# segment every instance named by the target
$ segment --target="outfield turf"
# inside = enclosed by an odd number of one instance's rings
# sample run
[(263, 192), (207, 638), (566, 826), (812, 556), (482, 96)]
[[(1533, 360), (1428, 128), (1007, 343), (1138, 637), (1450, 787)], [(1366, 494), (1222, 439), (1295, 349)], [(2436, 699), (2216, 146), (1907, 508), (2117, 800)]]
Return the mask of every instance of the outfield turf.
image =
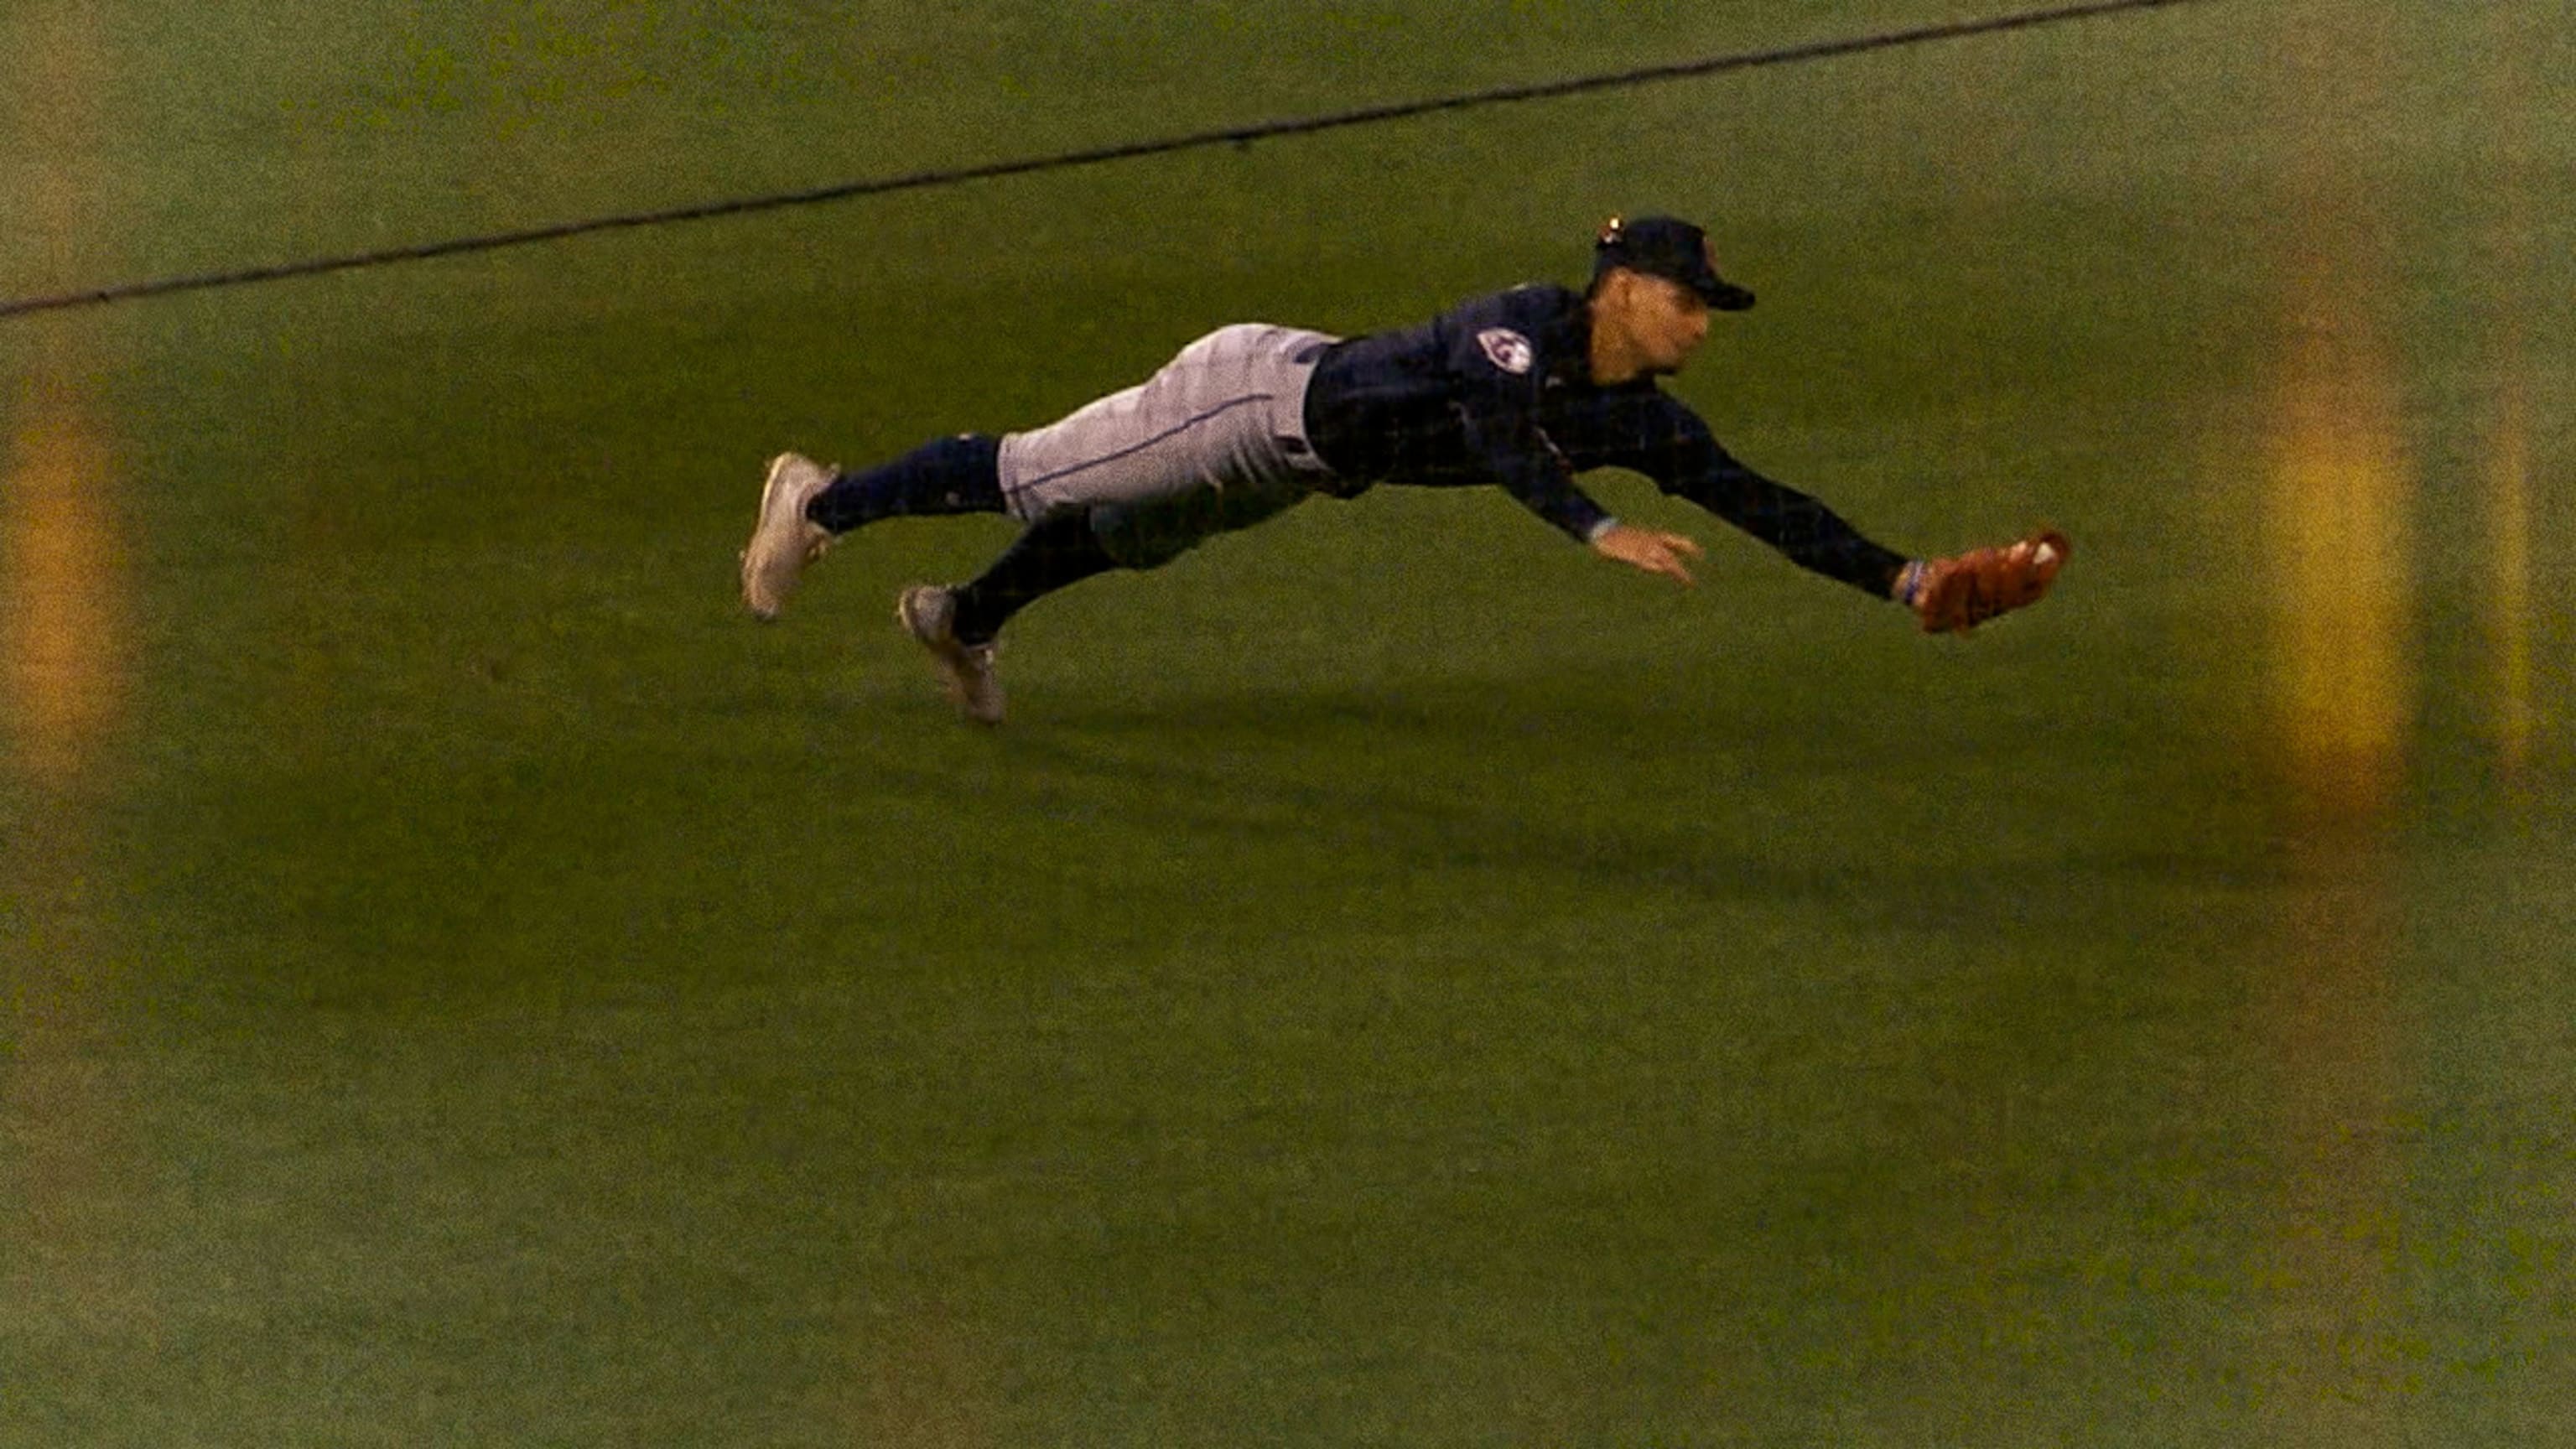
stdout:
[[(2208, 0), (2167, 9), (1639, 89), (0, 324), (0, 1445), (2532, 1445), (2576, 1440), (2576, 599), (2575, 49), (2555, 5)], [(1757, 6), (997, 0), (974, 7), (372, 4), (15, 0), (0, 10), (0, 298), (994, 160), (1999, 13), (2006, 1), (1818, 0)], [(1614, 208), (1694, 214), (1761, 300), (1675, 385), (1736, 452), (1901, 548), (1941, 552), (2056, 523), (2078, 544), (2057, 596), (1977, 638), (1938, 642), (1630, 477), (1597, 480), (1605, 502), (1709, 546), (1694, 592), (1593, 560), (1495, 493), (1382, 489), (1045, 602), (1013, 626), (1006, 729), (960, 727), (889, 610), (901, 583), (966, 574), (1011, 536), (995, 518), (890, 523), (835, 550), (774, 627), (739, 612), (733, 566), (770, 452), (870, 461), (942, 431), (1026, 426), (1136, 378), (1207, 326), (1255, 318), (1350, 332), (1416, 320), (1474, 290), (1580, 274), (1590, 230)]]

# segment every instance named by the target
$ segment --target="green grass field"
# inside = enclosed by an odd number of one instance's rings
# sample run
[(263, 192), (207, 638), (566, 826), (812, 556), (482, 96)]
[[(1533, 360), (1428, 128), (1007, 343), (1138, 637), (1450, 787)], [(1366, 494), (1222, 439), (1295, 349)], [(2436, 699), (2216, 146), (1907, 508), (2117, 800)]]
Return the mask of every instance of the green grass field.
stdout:
[[(0, 1445), (2539, 1445), (2576, 1437), (2576, 598), (2562, 580), (2576, 550), (2576, 49), (2553, 5), (2215, 1), (1653, 87), (0, 324)], [(2010, 6), (1890, 0), (1727, 6), (997, 0), (933, 20), (883, 6), (17, 1), (0, 11), (0, 298), (310, 257), (1957, 20)], [(1969, 641), (1936, 641), (1631, 477), (1595, 480), (1612, 507), (1708, 544), (1694, 592), (1591, 559), (1495, 493), (1382, 489), (1045, 602), (1013, 627), (1006, 729), (961, 728), (888, 609), (899, 584), (969, 573), (1011, 536), (995, 518), (888, 524), (844, 543), (772, 628), (740, 614), (733, 565), (771, 452), (869, 462), (939, 432), (1041, 423), (1233, 319), (1368, 331), (1517, 280), (1577, 278), (1605, 213), (1691, 213), (1761, 297), (1676, 385), (1735, 451), (1901, 548), (1940, 553), (2056, 523), (2079, 549), (2054, 598)]]

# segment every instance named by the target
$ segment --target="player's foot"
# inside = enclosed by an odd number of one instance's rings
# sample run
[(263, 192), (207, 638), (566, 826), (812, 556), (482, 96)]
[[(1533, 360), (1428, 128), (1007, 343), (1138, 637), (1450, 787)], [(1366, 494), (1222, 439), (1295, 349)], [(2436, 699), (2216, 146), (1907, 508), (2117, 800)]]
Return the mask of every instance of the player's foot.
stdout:
[(741, 555), (742, 597), (748, 610), (763, 621), (776, 618), (807, 564), (829, 545), (833, 535), (806, 517), (806, 504), (833, 481), (838, 472), (793, 452), (780, 454), (770, 464), (754, 529)]
[(995, 643), (962, 644), (954, 632), (955, 600), (951, 590), (933, 585), (916, 585), (904, 589), (897, 599), (897, 618), (907, 631), (929, 651), (963, 717), (989, 726), (1001, 723), (1004, 716), (1004, 696), (994, 671)]

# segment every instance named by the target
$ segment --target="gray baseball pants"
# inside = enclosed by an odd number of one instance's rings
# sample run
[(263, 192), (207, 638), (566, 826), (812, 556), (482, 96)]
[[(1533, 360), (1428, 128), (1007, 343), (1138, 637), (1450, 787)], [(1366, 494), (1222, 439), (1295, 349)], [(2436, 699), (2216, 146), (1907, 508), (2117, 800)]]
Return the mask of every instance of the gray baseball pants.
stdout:
[(1301, 502), (1330, 476), (1306, 439), (1303, 412), (1308, 381), (1330, 335), (1262, 324), (1223, 327), (1187, 345), (1146, 382), (1094, 402), (1048, 426), (1003, 437), (999, 455), (1000, 482), (1007, 511), (1028, 522), (1067, 508), (1090, 508), (1093, 531), (1110, 557), (1127, 568), (1154, 568), (1217, 534), (1251, 526)]

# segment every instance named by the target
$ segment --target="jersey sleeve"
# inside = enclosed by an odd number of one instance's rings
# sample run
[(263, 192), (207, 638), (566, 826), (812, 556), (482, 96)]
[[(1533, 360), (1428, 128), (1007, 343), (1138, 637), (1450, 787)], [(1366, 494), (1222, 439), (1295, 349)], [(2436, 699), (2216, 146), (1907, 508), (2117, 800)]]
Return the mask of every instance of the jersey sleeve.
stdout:
[(1537, 402), (1556, 359), (1545, 355), (1550, 329), (1514, 317), (1506, 305), (1480, 316), (1461, 317), (1445, 362), (1455, 380), (1454, 403), (1469, 451), (1499, 486), (1539, 517), (1580, 542), (1590, 542), (1616, 520), (1577, 485), (1568, 459), (1537, 421)]
[(1656, 481), (1665, 494), (1685, 498), (1776, 549), (1800, 567), (1885, 598), (1907, 558), (1872, 541), (1818, 500), (1766, 477), (1738, 461), (1721, 446), (1695, 412), (1658, 392), (1640, 403), (1641, 413), (1626, 430), (1639, 449), (1628, 464)]

